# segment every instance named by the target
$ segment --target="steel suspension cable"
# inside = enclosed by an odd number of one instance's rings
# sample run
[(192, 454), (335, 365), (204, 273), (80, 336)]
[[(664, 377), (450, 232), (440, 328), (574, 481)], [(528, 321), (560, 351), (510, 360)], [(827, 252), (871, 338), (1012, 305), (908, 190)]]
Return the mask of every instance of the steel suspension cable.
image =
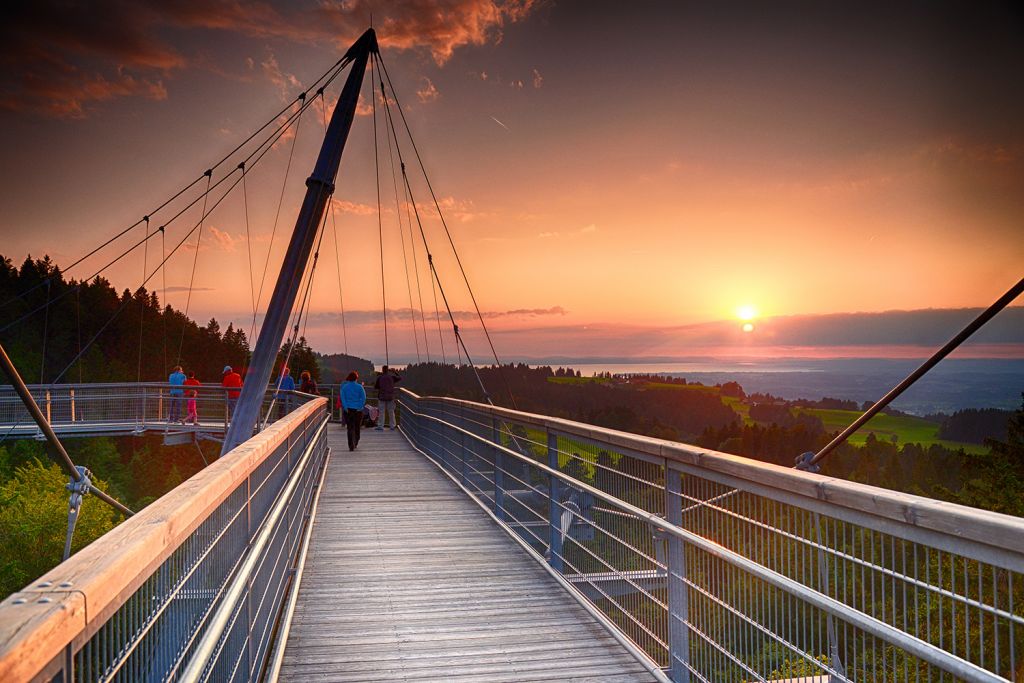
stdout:
[(40, 384), (45, 384), (44, 378), (46, 359), (48, 332), (48, 326), (50, 306), (52, 290), (48, 277), (47, 279), (47, 299), (42, 340), (42, 347), (40, 369)]
[(253, 275), (250, 225), (248, 208), (246, 174), (245, 173), (244, 162), (242, 162), (239, 167), (243, 171), (242, 180), (242, 185), (243, 207), (245, 221), (248, 264), (250, 289), (250, 295), (253, 319), (255, 322), (256, 314), (256, 310), (255, 288), (253, 280)]
[[(149, 217), (154, 215), (177, 199), (201, 181), (203, 177), (220, 166), (259, 135), (263, 131), (285, 114), (295, 103), (304, 100), (308, 91), (326, 79), (325, 88), (352, 60), (345, 55), (340, 59), (313, 82), (308, 88), (235, 147), (205, 171), (166, 200), (150, 211), (142, 218), (122, 230), (65, 268), (63, 272), (67, 272), (146, 221)], [(42, 286), (43, 282), (37, 284), (1, 304), (1, 308), (24, 296)]]
[[(283, 368), (289, 367), (290, 359), (299, 338), (298, 334), (304, 311), (307, 307), (309, 302), (318, 262), (319, 254), (326, 228), (327, 215), (325, 214), (319, 228), (316, 247), (309, 267), (308, 278), (304, 274), (305, 284), (304, 293), (300, 303), (294, 313), (295, 317), (292, 328), (291, 337), (286, 343), (288, 349), (283, 360), (282, 369), (278, 373), (278, 377), (266, 415), (262, 424), (264, 428), (269, 421), (277, 400), (283, 378)], [(308, 323), (308, 314), (305, 319)]]
[(965, 341), (993, 317), (1024, 292), (1024, 277), (986, 309), (908, 376), (873, 405), (824, 447), (811, 457), (806, 459), (802, 455), (797, 462), (797, 466), (802, 469), (813, 468), (838, 446), (937, 364)]
[[(247, 163), (255, 157), (257, 157), (255, 164), (262, 158), (304, 110), (307, 105), (303, 96), (301, 99), (304, 103), (299, 112), (288, 117), (284, 122), (279, 125), (277, 129), (252, 152), (243, 160)], [(86, 282), (90, 281), (111, 266), (116, 263), (136, 249), (147, 242), (155, 233), (149, 234), (122, 252), (116, 257), (87, 278), (80, 281), (78, 286), (70, 290), (65, 290), (52, 301), (56, 301), (73, 292), (77, 292)], [(162, 226), (161, 231), (198, 203), (200, 199), (205, 200), (209, 192), (217, 187), (230, 178), (232, 174), (227, 174), (211, 186), (208, 179), (207, 189), (204, 193), (194, 199), (176, 213)], [(12, 321), (0, 329), (1, 333), (17, 325), (45, 308), (45, 306), (40, 306)], [(342, 64), (328, 78), (321, 90), (329, 85), (340, 74), (342, 69), (347, 65), (349, 61), (339, 60), (338, 64)], [(142, 219), (123, 231), (118, 236), (125, 234), (132, 228), (144, 223), (148, 223), (149, 214)], [(76, 265), (86, 258), (87, 258), (107, 244), (115, 240), (117, 236), (106, 243), (81, 259), (75, 262), (72, 266)], [(212, 168), (206, 171), (200, 178), (204, 176), (208, 178), (212, 178)], [(261, 127), (260, 132), (264, 129), (279, 117), (275, 117), (275, 119)], [(42, 285), (36, 285), (20, 295), (23, 296), (33, 289)], [(231, 154), (233, 154), (245, 144), (245, 142), (234, 149)], [(256, 134), (254, 134), (247, 139), (248, 141), (254, 138)], [(186, 190), (183, 190), (175, 196), (179, 196)], [(158, 208), (163, 208), (169, 201)], [(223, 160), (217, 164), (218, 165), (223, 164)], [(317, 82), (324, 79), (322, 76)], [(191, 187), (196, 183), (193, 183), (188, 186)]]
[[(429, 190), (431, 197), (474, 307), (483, 332), (490, 348), (500, 376), (508, 394), (512, 407), (517, 409), (517, 405), (485, 321), (451, 235), (423, 162), (386, 67), (379, 55), (377, 58), (401, 118), (404, 129), (412, 147), (422, 174)], [(382, 99), (398, 146), (397, 134), (391, 114), (391, 108), (386, 94)], [(414, 202), (413, 207), (419, 223), (418, 211)], [(458, 338), (465, 352), (465, 346), (459, 334)], [(406, 178), (406, 184), (411, 195), (413, 194)], [(402, 160), (403, 174), (405, 176), (405, 166)], [(442, 288), (442, 297), (448, 305)], [(382, 78), (381, 85), (383, 91), (384, 83)], [(431, 260), (431, 266), (437, 273)], [(401, 161), (401, 151), (399, 157)]]
[(437, 325), (442, 355), (442, 360), (443, 364), (447, 364), (445, 347), (444, 343), (437, 297), (437, 291), (436, 282), (431, 268), (430, 272), (431, 278), (431, 286), (435, 307), (435, 318)]
[[(389, 162), (392, 177), (395, 200), (396, 214), (399, 229), (401, 245), (411, 320), (417, 359), (417, 363), (421, 362), (420, 351), (416, 327), (415, 304), (412, 296), (410, 275), (408, 265), (408, 256), (405, 243), (405, 233), (402, 222), (401, 201), (399, 197), (391, 136), (385, 131), (388, 144)], [(427, 357), (429, 363), (429, 348), (427, 348)], [(412, 228), (410, 223), (410, 234)]]
[(211, 174), (207, 179), (207, 188), (203, 198), (203, 205), (198, 226), (198, 232), (187, 295), (185, 308), (183, 312), (183, 318), (179, 344), (176, 356), (175, 365), (181, 364), (181, 357), (185, 333), (189, 323), (188, 315), (190, 307), (191, 298), (194, 287), (194, 282), (203, 231), (203, 226), (207, 213), (207, 205), (210, 189)]
[[(76, 306), (77, 328), (77, 338), (78, 354), (76, 357), (80, 358), (82, 353), (81, 330), (81, 317), (80, 294), (80, 290), (76, 292)], [(83, 369), (82, 364), (80, 361), (78, 365), (79, 377), (79, 384), (83, 383)]]
[(379, 232), (382, 304), (385, 350), (385, 364), (390, 366), (388, 336), (386, 294), (384, 270), (383, 234), (380, 189), (378, 147), (378, 139), (376, 109), (376, 88), (373, 76), (375, 60), (371, 58), (370, 64), (371, 72), (371, 105), (373, 120), (374, 153), (378, 224)]
[[(137, 374), (137, 382), (141, 384), (142, 357), (143, 351), (144, 316), (146, 304), (145, 301), (140, 301), (141, 305), (140, 310), (139, 339)], [(148, 269), (148, 239), (144, 250), (143, 275), (143, 281), (145, 281)], [(149, 236), (149, 219), (147, 215), (145, 226), (145, 233)]]
[[(389, 87), (402, 121), (404, 129), (412, 147), (422, 174), (429, 190), (435, 207), (468, 291), (482, 329), (498, 368), (499, 374), (503, 380), (514, 408), (516, 404), (505, 374), (501, 369), (501, 363), (472, 288), (444, 216), (415, 141), (387, 69), (381, 58), (378, 54), (377, 58), (384, 76), (387, 80)], [(383, 100), (390, 118), (390, 108), (386, 95)]]
[(336, 222), (333, 205), (333, 194), (328, 203), (328, 211), (330, 212), (332, 221), (332, 231), (334, 246), (339, 298), (343, 335), (344, 352), (348, 356), (347, 330), (345, 318), (345, 311), (342, 286), (342, 280), (340, 262), (338, 236)]
[[(489, 404), (495, 405), (483, 382), (478, 370), (472, 360), (468, 350), (460, 333), (458, 325), (455, 320), (452, 309), (445, 293), (435, 266), (433, 260), (415, 201), (413, 201), (413, 210), (427, 256), (428, 264), (435, 279), (451, 323), (456, 343), (456, 348), (460, 353), (460, 363), (461, 361), (461, 353), (465, 354), (467, 361), (472, 369), (485, 399)], [(403, 162), (402, 167), (403, 179), (410, 196), (413, 196)]]
[[(115, 263), (119, 261), (140, 246), (147, 242), (152, 235), (141, 239), (93, 274), (86, 279), (79, 282), (77, 286), (63, 292), (51, 300), (50, 305), (55, 302), (72, 293), (76, 292), (88, 282)], [(12, 328), (46, 308), (49, 304), (36, 308), (24, 314), (15, 320), (0, 328), (0, 333)]]
[(409, 238), (413, 259), (415, 278), (417, 285), (417, 292), (419, 304), (421, 325), (426, 349), (427, 361), (429, 364), (430, 360), (429, 344), (425, 318), (425, 308), (423, 302), (422, 291), (418, 268), (418, 260), (416, 244), (412, 227), (412, 219), (409, 204), (410, 199), (407, 193), (405, 193), (407, 224), (409, 231)]
[[(339, 244), (336, 217), (334, 207), (334, 197), (332, 192), (328, 199), (328, 203), (327, 212), (331, 218), (338, 289), (342, 325), (344, 352), (348, 356), (347, 331), (343, 293), (341, 268), (340, 263)], [(321, 92), (321, 98), (324, 132), (326, 136), (328, 125), (326, 113), (326, 105)]]
[[(256, 300), (256, 311), (258, 311), (262, 298), (269, 262), (282, 208), (287, 185), (301, 123), (302, 107), (296, 120), (295, 129), (290, 149), (281, 190), (273, 224), (271, 236), (263, 269), (261, 274), (260, 285)], [(256, 321), (256, 314), (254, 314), (250, 330), (250, 340), (255, 339)], [(323, 88), (317, 91), (323, 105)], [(300, 99), (304, 102), (307, 93), (302, 93)]]
[(167, 300), (166, 267), (166, 242), (165, 231), (160, 231), (161, 237), (161, 252), (162, 266), (161, 266), (163, 290), (163, 302), (164, 306), (161, 312), (163, 345), (163, 359), (162, 368), (165, 372), (167, 368), (167, 321), (168, 317), (167, 312), (168, 305)]
[[(151, 279), (182, 246), (201, 225), (205, 220), (224, 200), (238, 185), (241, 181), (241, 177), (234, 181), (231, 185), (200, 218), (194, 227), (186, 233), (178, 243), (146, 279), (142, 282), (142, 288)], [(115, 312), (71, 362), (53, 382), (57, 382), (78, 359), (99, 337), (102, 333), (120, 314), (131, 299), (127, 299)], [(251, 171), (272, 147), (275, 140), (269, 140), (267, 144), (254, 163), (243, 171), (242, 175)], [(178, 357), (180, 361), (181, 346), (179, 345)], [(161, 226), (158, 230), (163, 231), (166, 226)], [(189, 293), (191, 295), (191, 283)]]

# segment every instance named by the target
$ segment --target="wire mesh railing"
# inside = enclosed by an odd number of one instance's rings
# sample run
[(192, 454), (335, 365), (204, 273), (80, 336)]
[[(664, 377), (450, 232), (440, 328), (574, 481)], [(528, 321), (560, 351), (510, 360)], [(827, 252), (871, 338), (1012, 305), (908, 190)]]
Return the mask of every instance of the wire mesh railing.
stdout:
[(784, 468), (680, 444), (453, 399), (422, 398), (404, 391), (400, 400), (404, 433), (530, 547), (581, 597), (677, 681), (1024, 681), (1024, 520)]
[[(239, 390), (214, 385), (175, 387), (165, 383), (87, 383), (81, 384), (30, 385), (29, 390), (54, 430), (67, 435), (118, 432), (166, 431), (183, 429), (223, 432), (229, 425)], [(38, 429), (18, 395), (10, 385), (0, 385), (0, 437), (34, 436)], [(296, 391), (276, 392), (268, 388), (261, 409), (261, 423), (268, 414), (272, 420), (281, 418), (313, 397)]]
[(279, 420), (30, 585), (0, 602), (0, 681), (57, 678), (65, 681), (256, 680), (264, 669), (312, 502), (319, 485), (327, 453), (327, 401), (314, 399)]

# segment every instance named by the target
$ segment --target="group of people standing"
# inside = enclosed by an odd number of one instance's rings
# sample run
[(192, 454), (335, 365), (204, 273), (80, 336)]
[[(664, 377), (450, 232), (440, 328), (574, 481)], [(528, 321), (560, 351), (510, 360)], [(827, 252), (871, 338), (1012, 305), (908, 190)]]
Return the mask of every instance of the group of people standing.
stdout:
[[(197, 402), (198, 390), (194, 388), (186, 389), (184, 387), (197, 387), (202, 385), (196, 378), (194, 371), (190, 371), (187, 376), (183, 371), (181, 366), (175, 366), (169, 377), (171, 388), (169, 392), (170, 398), (168, 422), (174, 422), (198, 424), (198, 417)], [(187, 395), (186, 403), (187, 415), (181, 416), (182, 403)]]
[[(169, 395), (170, 399), (168, 422), (194, 425), (199, 423), (197, 399), (201, 382), (197, 379), (195, 371), (184, 372), (182, 366), (176, 365), (167, 379), (170, 385)], [(225, 388), (225, 394), (228, 418), (232, 416), (240, 395), (243, 382), (241, 375), (227, 364), (222, 371), (221, 387)], [(300, 374), (301, 384), (298, 391), (318, 395), (318, 387), (307, 370)], [(279, 391), (290, 392), (296, 389), (295, 383), (290, 375), (289, 370), (285, 367)], [(183, 403), (187, 412), (183, 416), (182, 412)]]
[[(349, 450), (354, 451), (358, 445), (366, 400), (366, 393), (356, 371), (351, 371), (341, 387), (341, 402), (344, 421), (346, 425)], [(378, 423), (374, 429), (381, 431), (386, 428), (395, 429), (397, 425), (395, 414), (395, 386), (402, 381), (402, 377), (385, 365), (378, 376), (374, 385), (378, 393)], [(387, 423), (390, 415), (390, 427)]]
[[(170, 405), (168, 422), (199, 424), (197, 400), (198, 387), (202, 386), (194, 371), (184, 372), (181, 365), (174, 367), (169, 377), (170, 391)], [(341, 386), (340, 397), (342, 419), (347, 428), (349, 451), (356, 450), (360, 437), (360, 430), (366, 406), (366, 393), (357, 371), (351, 371)], [(374, 430), (396, 429), (395, 398), (396, 386), (403, 378), (385, 364), (374, 383), (378, 397), (378, 420)], [(297, 389), (289, 368), (284, 367), (274, 394), (282, 415), (291, 411), (291, 392), (297, 391), (308, 394), (319, 395), (318, 387), (310, 372), (304, 370), (300, 376), (300, 384)], [(222, 372), (221, 386), (225, 389), (228, 417), (233, 415), (243, 384), (242, 376), (230, 366), (225, 366)], [(183, 402), (187, 410), (186, 415), (181, 415)]]

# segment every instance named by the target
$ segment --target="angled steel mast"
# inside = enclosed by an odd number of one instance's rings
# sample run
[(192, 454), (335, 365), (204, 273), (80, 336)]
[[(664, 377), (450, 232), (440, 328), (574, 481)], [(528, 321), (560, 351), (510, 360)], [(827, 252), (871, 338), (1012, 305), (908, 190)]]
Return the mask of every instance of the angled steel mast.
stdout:
[(351, 47), (344, 58), (351, 61), (351, 70), (333, 114), (312, 175), (306, 180), (307, 190), (256, 344), (243, 387), (221, 450), (222, 455), (251, 437), (258, 420), (263, 397), (279, 350), (319, 226), (332, 193), (341, 158), (353, 120), (369, 55), (379, 52), (374, 29), (368, 29)]

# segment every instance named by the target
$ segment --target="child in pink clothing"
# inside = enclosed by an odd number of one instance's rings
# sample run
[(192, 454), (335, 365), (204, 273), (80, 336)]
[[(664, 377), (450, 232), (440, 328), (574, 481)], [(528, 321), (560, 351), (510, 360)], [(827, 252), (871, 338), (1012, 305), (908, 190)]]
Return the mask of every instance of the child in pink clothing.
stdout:
[[(184, 422), (190, 422), (198, 425), (197, 400), (198, 391), (194, 389), (185, 389), (187, 400), (187, 416)], [(189, 387), (196, 387), (202, 385), (195, 377), (195, 372), (193, 371), (188, 373), (188, 378), (184, 381), (184, 386)]]

